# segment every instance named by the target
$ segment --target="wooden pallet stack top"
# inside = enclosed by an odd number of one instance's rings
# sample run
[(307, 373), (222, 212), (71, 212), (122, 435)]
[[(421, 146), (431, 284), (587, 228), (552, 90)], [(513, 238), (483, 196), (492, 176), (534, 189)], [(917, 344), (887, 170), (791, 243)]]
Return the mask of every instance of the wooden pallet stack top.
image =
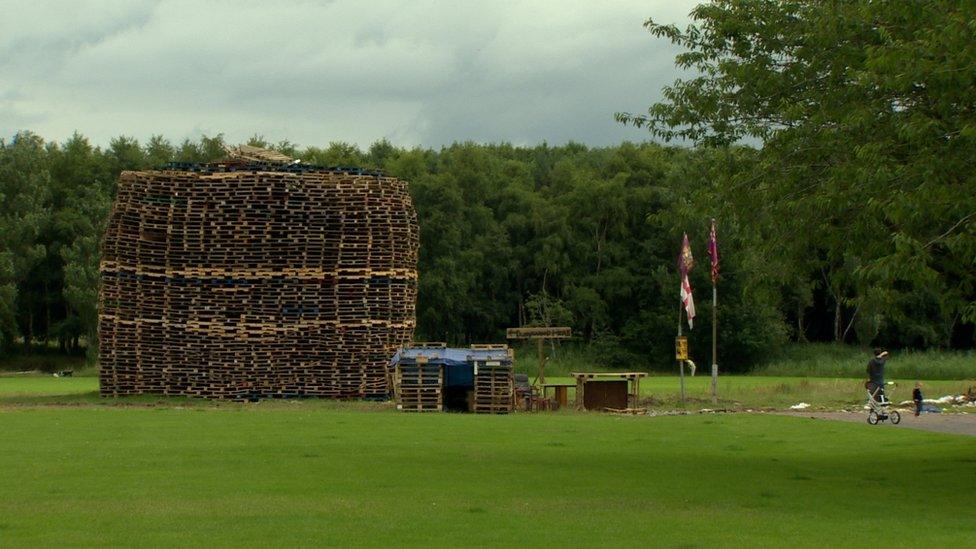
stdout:
[(388, 393), (385, 363), (398, 347), (410, 340), (414, 329), (419, 231), (406, 183), (378, 172), (288, 164), (232, 161), (206, 165), (181, 164), (144, 172), (123, 172), (106, 231), (101, 268), (100, 319), (102, 394), (165, 393), (236, 398), (247, 392), (262, 395), (368, 396)]

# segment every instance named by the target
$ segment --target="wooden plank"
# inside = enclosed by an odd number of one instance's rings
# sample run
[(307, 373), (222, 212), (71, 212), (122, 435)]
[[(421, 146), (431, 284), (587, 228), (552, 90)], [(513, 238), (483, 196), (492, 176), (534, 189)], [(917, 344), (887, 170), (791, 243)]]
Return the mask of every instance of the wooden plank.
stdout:
[(471, 344), (470, 347), (471, 350), (504, 350), (508, 352), (509, 348), (507, 344), (490, 343), (488, 344)]
[(567, 327), (520, 327), (518, 328), (508, 328), (506, 335), (507, 339), (533, 339), (537, 338), (554, 339), (563, 339), (571, 337), (571, 328)]
[(647, 376), (647, 372), (593, 372), (591, 373), (570, 373), (570, 376), (579, 379), (596, 379), (600, 378), (613, 379), (633, 379), (642, 378)]
[(421, 349), (445, 349), (448, 345), (444, 342), (414, 342), (409, 345), (410, 348)]

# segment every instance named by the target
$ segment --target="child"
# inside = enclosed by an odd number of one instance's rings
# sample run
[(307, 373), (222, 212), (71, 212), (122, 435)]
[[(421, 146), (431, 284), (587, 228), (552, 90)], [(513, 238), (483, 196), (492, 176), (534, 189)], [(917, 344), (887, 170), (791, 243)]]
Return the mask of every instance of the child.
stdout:
[(913, 391), (913, 400), (915, 404), (915, 417), (919, 416), (922, 410), (923, 402), (923, 396), (921, 390), (922, 384), (919, 382), (915, 382), (915, 387)]

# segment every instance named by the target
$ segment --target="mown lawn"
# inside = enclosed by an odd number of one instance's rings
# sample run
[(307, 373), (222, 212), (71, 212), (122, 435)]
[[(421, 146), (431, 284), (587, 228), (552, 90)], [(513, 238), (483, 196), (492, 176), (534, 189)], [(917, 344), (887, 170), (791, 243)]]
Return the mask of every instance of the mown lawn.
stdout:
[(596, 414), (532, 414), (485, 416), (270, 407), (261, 404), (228, 409), (103, 407), (61, 408), (35, 407), (0, 408), (0, 545), (227, 546), (365, 545), (696, 546), (783, 546), (956, 545), (976, 538), (976, 514), (971, 501), (976, 482), (976, 438), (766, 415), (698, 415), (678, 417), (619, 417)]
[[(700, 375), (695, 377), (686, 377), (685, 382), (687, 400), (683, 406), (679, 400), (680, 382), (678, 376), (650, 376), (641, 381), (642, 394), (648, 407), (659, 410), (684, 409), (696, 411), (703, 408), (738, 409), (786, 409), (801, 402), (809, 403), (813, 409), (831, 410), (844, 409), (857, 409), (864, 404), (866, 397), (861, 380), (848, 378), (819, 378), (764, 376), (719, 376), (719, 404), (711, 404), (710, 376)], [(28, 376), (0, 376), (0, 405), (65, 404), (161, 404), (165, 406), (210, 406), (207, 402), (181, 398), (133, 397), (122, 399), (102, 399), (97, 396), (98, 380), (94, 377), (76, 377), (60, 378), (32, 375)], [(924, 392), (927, 398), (935, 398), (948, 394), (957, 395), (965, 392), (968, 387), (976, 384), (976, 380), (934, 380), (925, 382)], [(897, 385), (888, 392), (896, 402), (910, 399), (914, 380), (897, 380)], [(308, 400), (300, 403), (303, 408), (333, 407), (329, 401)], [(574, 383), (573, 379), (565, 377), (548, 377), (549, 382)], [(958, 410), (976, 411), (971, 408), (959, 408)], [(570, 390), (570, 399), (575, 391)]]
[[(862, 379), (846, 378), (820, 378), (740, 375), (720, 375), (718, 383), (718, 404), (711, 404), (711, 375), (704, 374), (685, 378), (685, 404), (680, 402), (680, 380), (678, 376), (652, 376), (641, 379), (641, 392), (647, 407), (660, 410), (681, 409), (696, 411), (704, 408), (713, 409), (787, 409), (791, 406), (803, 402), (811, 405), (811, 409), (834, 410), (844, 409), (853, 410), (863, 406), (867, 398)], [(923, 382), (925, 398), (937, 398), (947, 394), (956, 395), (963, 394), (969, 386), (976, 385), (976, 380), (935, 380)], [(892, 380), (897, 384), (887, 389), (890, 397), (896, 402), (910, 400), (915, 380)], [(571, 377), (546, 377), (548, 383), (576, 383)], [(571, 399), (576, 389), (570, 389)]]
[(97, 391), (99, 386), (97, 377), (71, 377), (57, 378), (47, 375), (9, 375), (0, 377), (0, 397), (14, 397), (21, 396), (28, 397), (70, 395), (89, 393)]
[[(750, 376), (719, 376), (718, 389), (719, 407), (738, 408), (769, 408), (782, 409), (803, 402), (819, 409), (857, 409), (866, 402), (867, 395), (862, 378), (825, 378), (770, 376)], [(680, 392), (680, 382), (676, 376), (644, 378), (641, 383), (642, 393), (655, 397), (664, 406), (677, 406)], [(691, 378), (685, 377), (686, 397), (692, 400), (687, 407), (695, 410), (704, 407), (715, 408), (711, 403), (711, 375), (705, 374)], [(964, 393), (969, 386), (976, 385), (976, 380), (928, 380), (923, 382), (925, 398), (937, 398), (947, 394), (956, 395)], [(886, 389), (890, 398), (897, 402), (910, 400), (915, 380), (905, 379), (891, 379), (896, 385)]]

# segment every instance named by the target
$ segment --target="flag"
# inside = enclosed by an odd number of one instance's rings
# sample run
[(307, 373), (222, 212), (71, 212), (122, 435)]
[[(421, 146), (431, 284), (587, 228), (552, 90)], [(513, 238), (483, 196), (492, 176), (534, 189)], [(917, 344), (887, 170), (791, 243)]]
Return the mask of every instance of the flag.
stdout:
[(687, 274), (682, 278), (681, 289), (681, 299), (686, 310), (689, 327), (689, 329), (693, 329), (693, 320), (695, 316), (695, 307), (692, 293), (692, 289)]
[(684, 234), (682, 248), (678, 263), (679, 263), (679, 269), (682, 277), (685, 277), (694, 265), (694, 261), (690, 247), (689, 239), (688, 239), (687, 234)]
[(717, 248), (716, 226), (715, 219), (711, 219), (711, 228), (708, 248), (711, 261), (711, 277), (713, 284), (716, 284), (719, 276), (719, 258)]
[(693, 266), (694, 262), (687, 234), (684, 235), (681, 255), (679, 261), (681, 273), (681, 282), (680, 295), (687, 314), (689, 329), (693, 329), (693, 320), (695, 316), (695, 308), (692, 293), (692, 288), (688, 277), (688, 273)]

